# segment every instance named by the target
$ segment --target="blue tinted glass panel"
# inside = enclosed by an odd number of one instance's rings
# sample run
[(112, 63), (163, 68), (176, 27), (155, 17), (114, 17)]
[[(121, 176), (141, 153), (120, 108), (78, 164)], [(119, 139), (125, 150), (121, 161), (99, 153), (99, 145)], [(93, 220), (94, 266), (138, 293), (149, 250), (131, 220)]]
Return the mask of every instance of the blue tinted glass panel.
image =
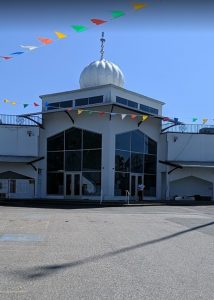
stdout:
[(140, 110), (142, 110), (142, 111), (157, 115), (158, 115), (158, 109), (153, 108), (142, 104), (140, 104)]
[(75, 102), (75, 106), (81, 106), (88, 105), (88, 98), (83, 98), (81, 99), (76, 99)]
[(82, 130), (77, 128), (72, 128), (65, 131), (65, 149), (68, 150), (74, 150), (81, 149), (82, 147)]
[(156, 176), (154, 175), (145, 175), (144, 178), (144, 186), (145, 184), (144, 195), (147, 196), (156, 196)]
[(134, 130), (136, 131), (131, 132), (131, 151), (135, 152), (144, 153), (144, 134), (138, 130)]
[(129, 132), (127, 133), (125, 133), (116, 135), (116, 149), (126, 150), (130, 151), (130, 141), (131, 133)]
[(128, 100), (120, 97), (116, 97), (116, 102), (124, 105), (128, 105)]
[(67, 101), (61, 102), (60, 106), (64, 108), (65, 107), (72, 107), (73, 103), (73, 102), (74, 101), (71, 100)]
[(128, 106), (134, 108), (138, 109), (136, 108), (138, 108), (138, 103), (134, 102), (135, 101), (128, 100)]
[(144, 159), (143, 154), (136, 153), (132, 153), (131, 156), (131, 172), (136, 173), (143, 173), (143, 164), (144, 162), (143, 157)]
[(129, 172), (130, 170), (130, 152), (128, 151), (124, 151), (116, 150), (115, 157), (115, 170), (118, 171), (122, 171)]
[(47, 107), (47, 110), (51, 110), (60, 108), (60, 102), (55, 102), (57, 103), (49, 103)]
[(102, 103), (103, 101), (103, 96), (98, 96), (94, 97), (90, 97), (89, 100), (89, 104), (91, 104)]
[(144, 173), (151, 174), (156, 174), (156, 156), (154, 155), (145, 155), (144, 162)]
[(82, 162), (81, 155), (82, 151), (65, 151), (65, 167), (66, 171), (81, 171), (81, 160)]
[(129, 173), (125, 173), (115, 172), (115, 195), (118, 196), (124, 196), (126, 195), (126, 191), (129, 190)]

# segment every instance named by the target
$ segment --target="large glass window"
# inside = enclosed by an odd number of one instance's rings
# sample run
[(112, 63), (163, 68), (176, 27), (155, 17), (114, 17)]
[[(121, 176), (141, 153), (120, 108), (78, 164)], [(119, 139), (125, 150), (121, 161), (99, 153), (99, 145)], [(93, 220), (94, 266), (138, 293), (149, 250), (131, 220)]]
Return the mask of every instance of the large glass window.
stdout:
[[(71, 128), (59, 134), (49, 138), (47, 142), (48, 146), (47, 157), (47, 169), (49, 173), (47, 190), (48, 194), (60, 194), (59, 191), (59, 185), (65, 184), (61, 182), (61, 175), (68, 179), (74, 178), (77, 175), (79, 176), (79, 184), (82, 183), (81, 190), (83, 195), (99, 195), (101, 190), (101, 167), (102, 145), (102, 135), (100, 134), (77, 128)], [(54, 183), (59, 181), (58, 187), (51, 188), (50, 184), (52, 178)], [(66, 186), (66, 190), (71, 188)], [(78, 174), (74, 173), (78, 171)], [(62, 191), (61, 186), (60, 191)], [(66, 177), (64, 174), (65, 171)]]
[(118, 196), (124, 196), (126, 195), (126, 191), (129, 191), (129, 182), (130, 178), (129, 173), (125, 173), (117, 172), (115, 174), (115, 195)]
[(63, 195), (64, 193), (64, 173), (47, 173), (47, 194), (59, 195)]
[(47, 146), (47, 150), (50, 151), (54, 151), (63, 150), (64, 148), (64, 132), (53, 136), (49, 138), (48, 139)]
[(50, 171), (60, 171), (64, 170), (64, 152), (62, 151), (58, 151), (60, 152), (48, 152), (47, 161), (47, 170)]
[[(148, 185), (145, 195), (151, 196), (155, 196), (156, 190), (156, 175), (157, 153), (157, 143), (143, 133), (139, 130), (129, 132), (125, 133), (116, 135), (115, 146), (116, 144), (115, 157), (115, 195), (124, 195), (124, 186), (126, 187), (125, 190), (131, 191), (130, 178), (134, 179), (138, 177), (142, 179), (144, 176), (144, 185)], [(132, 188), (136, 189), (137, 186), (132, 179), (134, 185)]]
[(82, 194), (85, 195), (100, 195), (101, 191), (101, 173), (99, 172), (83, 172), (82, 175)]
[(115, 159), (115, 170), (118, 171), (122, 171), (129, 172), (130, 170), (130, 152), (126, 151), (116, 150)]
[(101, 170), (101, 150), (84, 150), (83, 153), (83, 170), (86, 171), (97, 170)]
[(77, 150), (82, 148), (82, 130), (77, 128), (72, 128), (70, 129), (65, 131), (65, 149), (68, 150)]
[(93, 104), (102, 103), (103, 101), (103, 96), (98, 96), (94, 97), (90, 97), (89, 100), (89, 104)]
[(125, 150), (130, 151), (130, 142), (131, 134), (129, 131), (128, 133), (118, 134), (116, 138), (116, 149)]
[(65, 151), (65, 170), (68, 171), (81, 171), (81, 161), (82, 151)]

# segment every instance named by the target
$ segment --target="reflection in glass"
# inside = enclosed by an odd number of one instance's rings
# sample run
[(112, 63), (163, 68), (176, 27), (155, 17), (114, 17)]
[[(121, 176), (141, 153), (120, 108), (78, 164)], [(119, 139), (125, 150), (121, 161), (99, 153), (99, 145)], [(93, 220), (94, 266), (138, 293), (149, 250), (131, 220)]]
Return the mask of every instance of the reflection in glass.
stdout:
[(156, 175), (144, 175), (144, 180), (145, 190), (144, 195), (147, 196), (155, 196), (156, 194)]
[(100, 195), (101, 191), (101, 172), (83, 172), (82, 175), (82, 194), (85, 195)]
[(64, 193), (64, 173), (47, 173), (47, 194), (58, 195), (63, 195)]
[(146, 153), (144, 160), (144, 173), (152, 174), (156, 174), (156, 156), (152, 155), (147, 155)]
[(155, 154), (156, 156), (157, 152), (157, 143), (153, 140), (147, 136), (145, 136), (145, 153), (148, 154)]
[(65, 131), (65, 150), (74, 150), (81, 149), (82, 147), (82, 130), (77, 128), (72, 128), (70, 129)]
[(115, 159), (115, 170), (118, 171), (122, 171), (129, 172), (130, 170), (130, 152), (126, 151), (116, 150)]
[(129, 190), (129, 173), (127, 173), (115, 172), (115, 195), (118, 196), (124, 196), (126, 195), (126, 191)]
[(144, 135), (140, 130), (136, 130), (131, 132), (131, 151), (135, 152), (144, 153)]
[(125, 133), (116, 135), (116, 149), (125, 150), (130, 151), (130, 139), (131, 133), (129, 132), (127, 133)]
[(49, 171), (53, 171), (64, 170), (64, 152), (62, 151), (58, 151), (60, 152), (48, 152), (47, 161), (47, 170)]
[(101, 150), (84, 150), (83, 153), (83, 170), (86, 171), (101, 170)]
[(99, 134), (93, 132), (87, 131), (84, 130), (83, 133), (83, 148), (86, 149), (90, 149), (101, 148), (102, 146), (102, 136)]
[(131, 153), (131, 172), (136, 173), (142, 173), (143, 171), (143, 154), (133, 153)]
[(65, 151), (65, 167), (66, 171), (81, 171), (81, 151)]
[(48, 138), (47, 141), (47, 150), (50, 151), (64, 150), (64, 132), (61, 133)]

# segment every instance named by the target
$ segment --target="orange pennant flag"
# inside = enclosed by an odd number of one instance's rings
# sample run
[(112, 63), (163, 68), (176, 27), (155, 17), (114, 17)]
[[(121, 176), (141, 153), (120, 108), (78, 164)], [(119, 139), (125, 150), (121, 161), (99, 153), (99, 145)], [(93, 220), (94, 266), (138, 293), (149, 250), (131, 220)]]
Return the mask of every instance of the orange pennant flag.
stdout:
[(133, 113), (131, 116), (131, 119), (135, 119), (136, 117), (135, 113), (134, 115)]
[(54, 41), (53, 40), (49, 38), (39, 37), (38, 36), (38, 40), (44, 44), (50, 44)]
[(146, 3), (134, 3), (133, 6), (135, 10), (139, 10), (146, 7), (147, 6)]
[(56, 31), (55, 33), (59, 39), (67, 38), (67, 35), (60, 32), (58, 32)]

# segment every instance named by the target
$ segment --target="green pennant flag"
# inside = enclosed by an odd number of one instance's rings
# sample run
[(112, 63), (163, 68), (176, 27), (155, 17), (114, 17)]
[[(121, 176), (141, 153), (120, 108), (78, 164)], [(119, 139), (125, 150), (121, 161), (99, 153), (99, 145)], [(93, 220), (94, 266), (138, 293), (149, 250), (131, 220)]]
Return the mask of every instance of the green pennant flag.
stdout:
[(198, 119), (194, 117), (192, 120), (194, 122), (198, 121), (196, 120)]
[(71, 27), (77, 32), (81, 32), (87, 30), (87, 27), (80, 25), (72, 25)]
[(23, 104), (24, 108), (25, 108), (30, 105), (28, 104)]
[(117, 18), (125, 15), (126, 14), (122, 11), (112, 11), (112, 16), (113, 18)]

